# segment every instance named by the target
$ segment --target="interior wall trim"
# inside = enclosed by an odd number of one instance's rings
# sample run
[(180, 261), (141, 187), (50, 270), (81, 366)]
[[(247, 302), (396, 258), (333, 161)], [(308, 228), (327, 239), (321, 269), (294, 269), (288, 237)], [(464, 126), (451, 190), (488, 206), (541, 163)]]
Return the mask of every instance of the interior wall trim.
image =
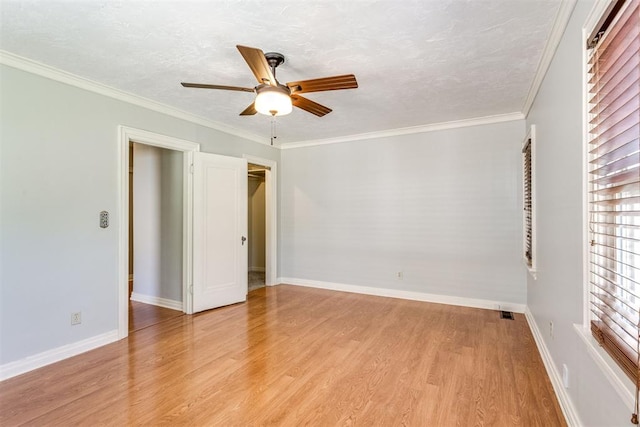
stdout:
[[(183, 305), (182, 301), (178, 301), (155, 296), (132, 292), (130, 299), (134, 301), (161, 307), (174, 310), (183, 311)], [(182, 287), (180, 284), (180, 288)]]
[(561, 408), (568, 426), (573, 427), (578, 427), (583, 425), (578, 415), (578, 413), (564, 385), (560, 374), (557, 369), (550, 352), (546, 345), (532, 313), (528, 307), (526, 307), (524, 314), (535, 341), (553, 388), (558, 399)]
[(277, 279), (279, 284), (285, 284), (339, 291), (378, 296), (436, 303), (451, 305), (486, 309), (510, 311), (518, 313), (524, 313), (526, 306), (522, 304), (507, 302), (442, 295), (410, 291), (345, 284), (312, 280), (296, 278), (281, 277)]
[[(560, 5), (551, 33), (543, 51), (536, 73), (521, 112), (515, 112), (504, 114), (402, 128), (331, 138), (284, 143), (273, 148), (287, 149), (396, 136), (496, 123), (526, 118), (538, 92), (565, 30), (577, 1), (578, 0), (563, 0)], [(190, 122), (270, 146), (270, 140), (261, 136), (186, 112), (170, 106), (117, 89), (24, 57), (0, 49), (0, 64), (11, 67), (109, 97)]]
[(12, 362), (6, 364), (0, 365), (0, 381), (10, 378), (80, 354), (111, 343), (118, 340), (118, 330), (114, 330), (109, 332), (92, 337), (73, 343), (59, 347)]
[(225, 124), (204, 118), (158, 102), (129, 93), (79, 76), (0, 49), (0, 64), (1, 64), (69, 85), (131, 104), (167, 115), (199, 125), (266, 145), (271, 146), (270, 139), (259, 136), (253, 133), (232, 127)]
[(313, 146), (365, 140), (379, 138), (385, 138), (397, 136), (430, 132), (474, 126), (485, 125), (524, 119), (525, 115), (519, 112), (513, 112), (511, 113), (481, 117), (454, 121), (400, 128), (374, 132), (331, 138), (285, 143), (280, 144), (280, 149), (290, 149)]
[(183, 154), (183, 253), (183, 280), (182, 295), (183, 303), (182, 312), (192, 314), (192, 301), (191, 294), (188, 290), (192, 280), (192, 237), (193, 175), (190, 171), (193, 161), (194, 153), (200, 151), (200, 145), (197, 143), (143, 130), (120, 125), (118, 129), (119, 141), (119, 185), (118, 189), (120, 220), (118, 224), (118, 275), (119, 279), (118, 288), (118, 330), (120, 339), (127, 337), (129, 333), (129, 283), (128, 276), (129, 260), (129, 183), (130, 143), (132, 142), (179, 151)]
[[(0, 64), (24, 71), (95, 93), (203, 126), (266, 145), (272, 146), (270, 140), (250, 132), (239, 129), (183, 111), (173, 107), (114, 88), (56, 68), (0, 49)], [(481, 125), (524, 119), (526, 114), (518, 112), (431, 124), (380, 131), (332, 138), (285, 143), (273, 147), (279, 149), (287, 149), (388, 137)], [(574, 2), (577, 0), (568, 0)]]
[(578, 0), (564, 0), (560, 2), (560, 6), (556, 16), (555, 21), (539, 62), (533, 81), (522, 109), (524, 116), (528, 116), (530, 110), (537, 95), (548, 70), (551, 64), (553, 58), (568, 24), (573, 11)]

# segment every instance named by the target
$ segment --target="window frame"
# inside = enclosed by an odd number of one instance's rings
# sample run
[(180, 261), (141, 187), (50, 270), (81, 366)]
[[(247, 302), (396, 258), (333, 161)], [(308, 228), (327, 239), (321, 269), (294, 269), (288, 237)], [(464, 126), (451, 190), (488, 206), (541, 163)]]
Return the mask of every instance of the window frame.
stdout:
[[(536, 199), (536, 127), (533, 123), (529, 129), (527, 134), (522, 143), (521, 159), (522, 169), (522, 203), (523, 207), (522, 220), (523, 245), (522, 252), (523, 261), (529, 272), (534, 279), (537, 279), (537, 266), (536, 209), (537, 204)], [(529, 189), (531, 201), (531, 211), (530, 229), (531, 243), (530, 241), (531, 261), (530, 265), (526, 255), (527, 249), (527, 236), (529, 229), (527, 226), (527, 213), (526, 204), (527, 182), (526, 169), (524, 165), (526, 161), (525, 149), (529, 144), (530, 156), (530, 185)]]
[(589, 149), (590, 134), (589, 117), (589, 63), (590, 52), (587, 47), (596, 30), (600, 28), (608, 17), (616, 7), (617, 0), (596, 0), (582, 28), (582, 102), (583, 136), (582, 140), (583, 182), (582, 194), (583, 198), (583, 247), (583, 319), (581, 324), (574, 324), (574, 329), (586, 346), (587, 352), (628, 408), (633, 412), (636, 386), (610, 354), (602, 348), (590, 330), (592, 317), (591, 308), (590, 257), (590, 244), (591, 234), (589, 229), (590, 223), (589, 211), (590, 207), (589, 190), (590, 192)]

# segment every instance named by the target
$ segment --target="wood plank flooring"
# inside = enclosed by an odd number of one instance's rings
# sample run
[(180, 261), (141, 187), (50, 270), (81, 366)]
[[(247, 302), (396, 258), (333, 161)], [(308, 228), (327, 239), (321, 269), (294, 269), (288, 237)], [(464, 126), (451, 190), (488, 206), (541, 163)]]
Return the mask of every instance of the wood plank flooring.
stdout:
[(148, 304), (138, 302), (129, 300), (129, 333), (137, 331), (145, 328), (183, 315), (183, 312)]
[(282, 285), (251, 291), (248, 302), (195, 315), (172, 318), (132, 333), (129, 338), (0, 383), (0, 426), (29, 425), (86, 425), (297, 426), (301, 425), (424, 426), (484, 425), (489, 426), (562, 426), (566, 425), (524, 317), (516, 313), (515, 320), (501, 320), (497, 311), (483, 310)]

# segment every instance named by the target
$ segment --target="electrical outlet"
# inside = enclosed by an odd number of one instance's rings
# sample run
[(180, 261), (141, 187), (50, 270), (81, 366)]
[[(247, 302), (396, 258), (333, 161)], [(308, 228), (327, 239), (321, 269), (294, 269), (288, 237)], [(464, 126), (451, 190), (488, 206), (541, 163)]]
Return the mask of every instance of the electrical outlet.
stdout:
[(71, 313), (71, 325), (76, 325), (81, 324), (81, 312)]
[(397, 279), (399, 280), (403, 280), (403, 273), (404, 272), (400, 271), (398, 272), (397, 273)]
[(549, 332), (551, 339), (554, 339), (554, 326), (553, 321), (550, 321), (549, 324)]

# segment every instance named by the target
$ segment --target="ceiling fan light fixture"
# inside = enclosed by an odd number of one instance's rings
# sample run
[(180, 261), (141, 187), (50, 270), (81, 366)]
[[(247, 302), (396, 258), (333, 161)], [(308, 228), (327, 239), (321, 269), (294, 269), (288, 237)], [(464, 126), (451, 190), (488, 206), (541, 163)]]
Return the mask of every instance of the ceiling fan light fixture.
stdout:
[(289, 114), (294, 106), (318, 117), (322, 117), (331, 112), (330, 108), (308, 99), (300, 94), (313, 92), (328, 91), (357, 88), (358, 84), (354, 75), (350, 74), (290, 82), (281, 85), (276, 78), (276, 68), (284, 63), (285, 58), (283, 54), (273, 52), (264, 53), (261, 49), (238, 45), (237, 48), (258, 81), (258, 85), (252, 88), (245, 87), (181, 82), (183, 87), (251, 92), (256, 94), (253, 102), (241, 112), (239, 116), (251, 116), (259, 113), (273, 117)]
[(270, 116), (282, 116), (291, 113), (292, 109), (292, 101), (290, 97), (288, 88), (281, 86), (260, 85), (256, 90), (257, 94), (254, 103), (255, 110), (262, 114)]

